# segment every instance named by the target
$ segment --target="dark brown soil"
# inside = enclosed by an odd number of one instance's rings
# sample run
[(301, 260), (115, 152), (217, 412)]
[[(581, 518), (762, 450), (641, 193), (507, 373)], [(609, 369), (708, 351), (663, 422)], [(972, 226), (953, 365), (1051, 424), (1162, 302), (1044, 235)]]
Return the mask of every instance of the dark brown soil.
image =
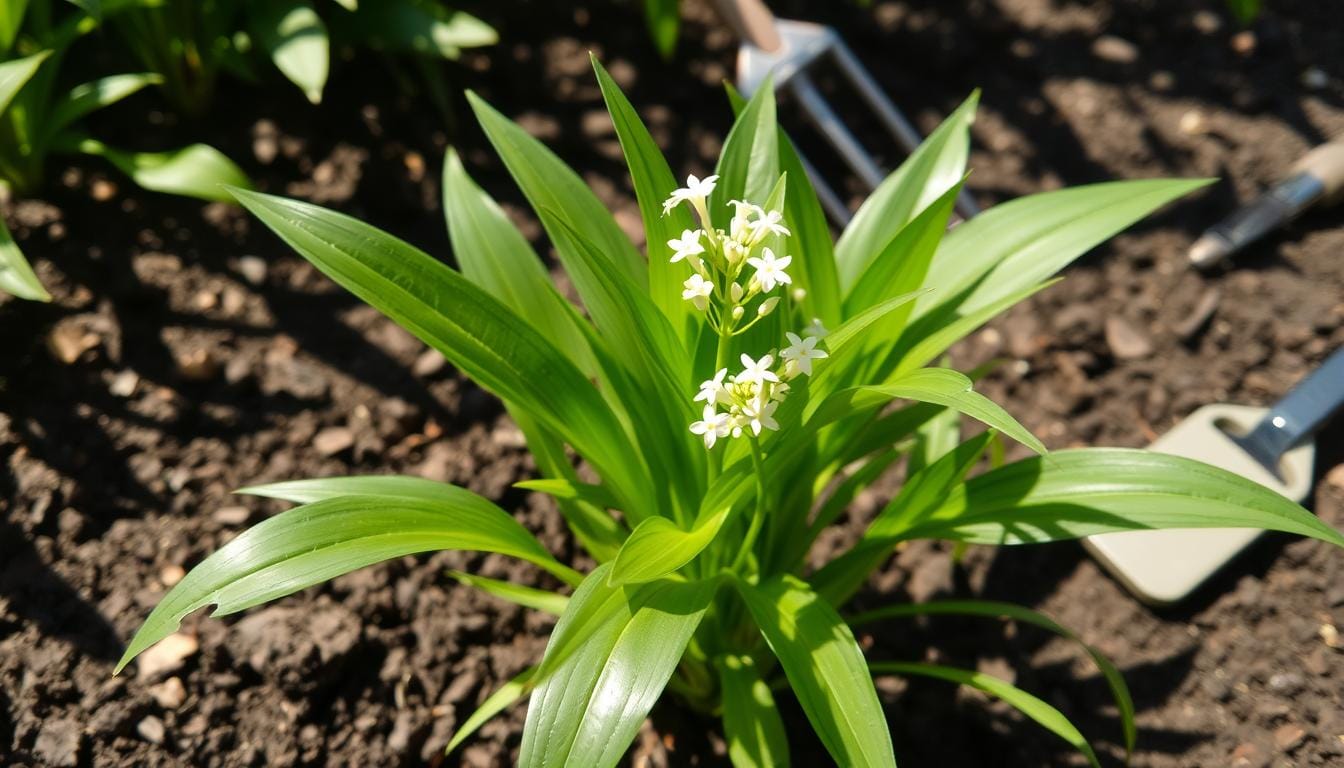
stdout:
[[(574, 549), (547, 502), (509, 488), (534, 469), (501, 407), (406, 334), (332, 285), (236, 210), (143, 194), (99, 167), (54, 168), (48, 196), (15, 205), (8, 219), (58, 300), (50, 306), (0, 300), (0, 582), (0, 764), (111, 766), (437, 765), (450, 732), (496, 686), (539, 657), (551, 622), (453, 584), (448, 567), (553, 586), (535, 571), (495, 557), (446, 554), (390, 562), (228, 620), (191, 618), (179, 654), (110, 678), (122, 645), (180, 572), (279, 506), (229, 495), (230, 489), (264, 480), (400, 471), (463, 484), (514, 511), (564, 558)], [(983, 204), (1041, 190), (1113, 178), (1218, 175), (1225, 181), (1127, 233), (1068, 271), (1069, 278), (977, 334), (956, 353), (960, 365), (1002, 355), (1013, 360), (984, 387), (1052, 446), (1144, 444), (1204, 402), (1269, 403), (1344, 340), (1344, 232), (1337, 213), (1316, 213), (1244, 255), (1233, 270), (1205, 278), (1187, 269), (1182, 252), (1199, 230), (1278, 174), (1308, 146), (1344, 131), (1344, 10), (1330, 3), (1273, 0), (1248, 41), (1214, 0), (1110, 3), (1057, 0), (878, 1), (871, 4), (775, 2), (780, 15), (834, 24), (925, 131), (975, 86), (984, 88), (969, 185)], [(1183, 609), (1156, 613), (1134, 602), (1073, 544), (970, 552), (959, 565), (941, 545), (908, 547), (859, 599), (865, 605), (957, 594), (1015, 601), (1043, 609), (1113, 657), (1133, 687), (1141, 729), (1137, 766), (1330, 765), (1344, 764), (1344, 640), (1344, 552), (1271, 535)], [(504, 42), (453, 73), (558, 150), (633, 230), (639, 217), (585, 55), (595, 50), (630, 94), (682, 173), (708, 169), (729, 120), (716, 83), (731, 73), (733, 44), (696, 2), (676, 60), (659, 61), (644, 35), (637, 3), (470, 3), (501, 30)], [(437, 202), (437, 168), (448, 140), (459, 144), (482, 184), (509, 206), (534, 240), (540, 233), (463, 108), (447, 127), (420, 95), (396, 95), (390, 70), (375, 58), (341, 67), (330, 104), (311, 110), (284, 86), (259, 91), (227, 86), (209, 123), (177, 128), (239, 157), (261, 186), (349, 211), (450, 259)], [(1032, 630), (983, 621), (941, 621), (877, 627), (862, 638), (881, 657), (940, 659), (1005, 675), (1064, 710), (1116, 765), (1119, 727), (1102, 681), (1075, 647)], [(935, 682), (881, 682), (902, 765), (1075, 765), (1080, 757), (1003, 706)], [(632, 752), (638, 765), (722, 764), (726, 758), (710, 724), (662, 705)], [(1344, 430), (1321, 434), (1315, 511), (1344, 527)], [(517, 754), (523, 707), (488, 725), (449, 764), (498, 765)], [(139, 135), (156, 104), (148, 94), (102, 117), (104, 136), (150, 147), (167, 128)], [(795, 705), (786, 705), (800, 765), (825, 761)], [(1217, 296), (1212, 318), (1192, 330), (1187, 319)], [(1301, 83), (1312, 66), (1329, 80), (1314, 90)], [(854, 506), (858, 520), (880, 499), (870, 492)]]

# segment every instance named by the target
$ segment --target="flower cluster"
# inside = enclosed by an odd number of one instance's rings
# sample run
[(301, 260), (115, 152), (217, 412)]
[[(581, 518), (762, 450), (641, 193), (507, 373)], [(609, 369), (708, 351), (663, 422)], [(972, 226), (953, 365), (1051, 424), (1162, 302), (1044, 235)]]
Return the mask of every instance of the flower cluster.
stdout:
[[(703, 313), (723, 341), (743, 332), (776, 309), (782, 297), (766, 295), (793, 282), (787, 271), (792, 257), (778, 256), (768, 244), (772, 236), (789, 236), (781, 213), (746, 201), (730, 201), (734, 211), (728, 231), (712, 227), (708, 204), (717, 176), (700, 179), (690, 175), (684, 188), (676, 189), (664, 204), (664, 215), (683, 202), (695, 210), (703, 229), (687, 230), (666, 244), (672, 250), (671, 263), (686, 262), (694, 272), (684, 283), (683, 297)], [(774, 413), (789, 391), (789, 382), (801, 375), (811, 376), (813, 360), (827, 358), (827, 352), (816, 347), (827, 331), (816, 319), (801, 335), (786, 333), (789, 346), (756, 358), (741, 354), (742, 371), (730, 377), (726, 366), (719, 369), (713, 378), (702, 383), (694, 402), (704, 401), (702, 420), (691, 423), (690, 432), (702, 436), (707, 449), (713, 448), (719, 438), (748, 434), (756, 438), (765, 430), (779, 430)], [(753, 318), (740, 326), (749, 305), (758, 298)], [(796, 302), (806, 295), (798, 288), (790, 296)], [(742, 280), (749, 267), (751, 276)]]
[[(688, 176), (686, 187), (675, 190), (664, 203), (664, 215), (681, 203), (689, 204), (698, 217), (703, 228), (683, 231), (680, 237), (668, 241), (672, 263), (686, 262), (694, 272), (684, 282), (682, 296), (701, 312), (709, 312), (709, 323), (723, 334), (724, 325), (739, 333), (777, 308), (779, 297), (766, 297), (778, 287), (792, 285), (792, 279), (786, 271), (793, 259), (789, 256), (778, 256), (767, 243), (771, 236), (787, 236), (791, 233), (782, 223), (782, 214), (745, 201), (730, 201), (734, 213), (727, 231), (712, 227), (707, 201), (716, 185), (717, 175), (702, 179)], [(745, 316), (747, 308), (759, 297), (754, 317), (742, 327), (734, 327)]]

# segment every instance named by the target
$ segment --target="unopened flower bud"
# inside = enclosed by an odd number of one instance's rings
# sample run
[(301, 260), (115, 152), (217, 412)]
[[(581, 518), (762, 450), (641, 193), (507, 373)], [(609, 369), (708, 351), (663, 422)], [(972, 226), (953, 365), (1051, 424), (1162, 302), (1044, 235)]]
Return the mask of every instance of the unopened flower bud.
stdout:
[(733, 308), (731, 315), (734, 320), (738, 320), (742, 318), (744, 314), (744, 308), (741, 306), (737, 306)]
[(807, 291), (804, 288), (798, 287), (793, 289), (792, 294), (792, 298), (794, 302), (800, 302), (804, 301), (807, 295)]
[(739, 284), (734, 282), (730, 287), (729, 292), (731, 301), (735, 303), (741, 300), (745, 292), (743, 287)]
[(763, 316), (767, 315), (774, 310), (781, 298), (777, 297), (771, 297), (762, 302), (758, 308), (758, 315)]

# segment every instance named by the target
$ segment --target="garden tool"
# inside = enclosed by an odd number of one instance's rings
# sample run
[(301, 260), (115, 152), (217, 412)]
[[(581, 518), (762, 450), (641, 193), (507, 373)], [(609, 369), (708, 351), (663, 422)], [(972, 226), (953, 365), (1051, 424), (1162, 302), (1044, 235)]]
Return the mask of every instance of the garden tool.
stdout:
[[(1305, 501), (1311, 491), (1315, 448), (1310, 438), (1344, 403), (1344, 348), (1340, 349), (1269, 409), (1216, 403), (1199, 409), (1149, 446), (1150, 450), (1197, 459), (1255, 481), (1298, 503)], [(1094, 536), (1083, 540), (1093, 555), (1139, 598), (1153, 604), (1171, 604), (1185, 597), (1263, 533), (1256, 529), (1177, 529), (1173, 530), (1120, 532)]]
[(1226, 219), (1204, 233), (1191, 247), (1188, 256), (1194, 266), (1203, 270), (1222, 264), (1234, 254), (1275, 229), (1288, 223), (1314, 205), (1329, 206), (1344, 200), (1344, 136), (1316, 147), (1294, 164), (1288, 177), (1274, 185), (1249, 204), (1239, 209)]
[[(817, 24), (775, 18), (761, 0), (715, 0), (719, 13), (742, 40), (737, 59), (737, 88), (748, 98), (773, 73), (775, 90), (789, 93), (812, 123), (840, 155), (851, 170), (871, 191), (884, 179), (884, 171), (832, 109), (808, 75), (808, 68), (829, 56), (903, 150), (913, 153), (922, 137), (886, 95), (833, 28)], [(824, 208), (836, 224), (844, 227), (853, 214), (806, 158), (799, 156)], [(956, 200), (956, 210), (963, 219), (975, 215), (979, 209), (964, 188)]]

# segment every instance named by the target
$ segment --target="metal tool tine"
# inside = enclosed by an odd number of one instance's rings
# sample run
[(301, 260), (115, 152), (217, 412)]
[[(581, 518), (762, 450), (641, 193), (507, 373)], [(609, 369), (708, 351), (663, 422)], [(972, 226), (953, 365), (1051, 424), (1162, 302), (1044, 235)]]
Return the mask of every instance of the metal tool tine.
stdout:
[(832, 220), (843, 229), (851, 220), (853, 215), (845, 203), (818, 172), (806, 157), (795, 150), (795, 153), (811, 183), (820, 203)]
[(882, 171), (817, 90), (805, 72), (799, 71), (788, 80), (786, 85), (797, 99), (804, 113), (835, 148), (856, 175), (871, 188), (875, 188), (883, 179)]

